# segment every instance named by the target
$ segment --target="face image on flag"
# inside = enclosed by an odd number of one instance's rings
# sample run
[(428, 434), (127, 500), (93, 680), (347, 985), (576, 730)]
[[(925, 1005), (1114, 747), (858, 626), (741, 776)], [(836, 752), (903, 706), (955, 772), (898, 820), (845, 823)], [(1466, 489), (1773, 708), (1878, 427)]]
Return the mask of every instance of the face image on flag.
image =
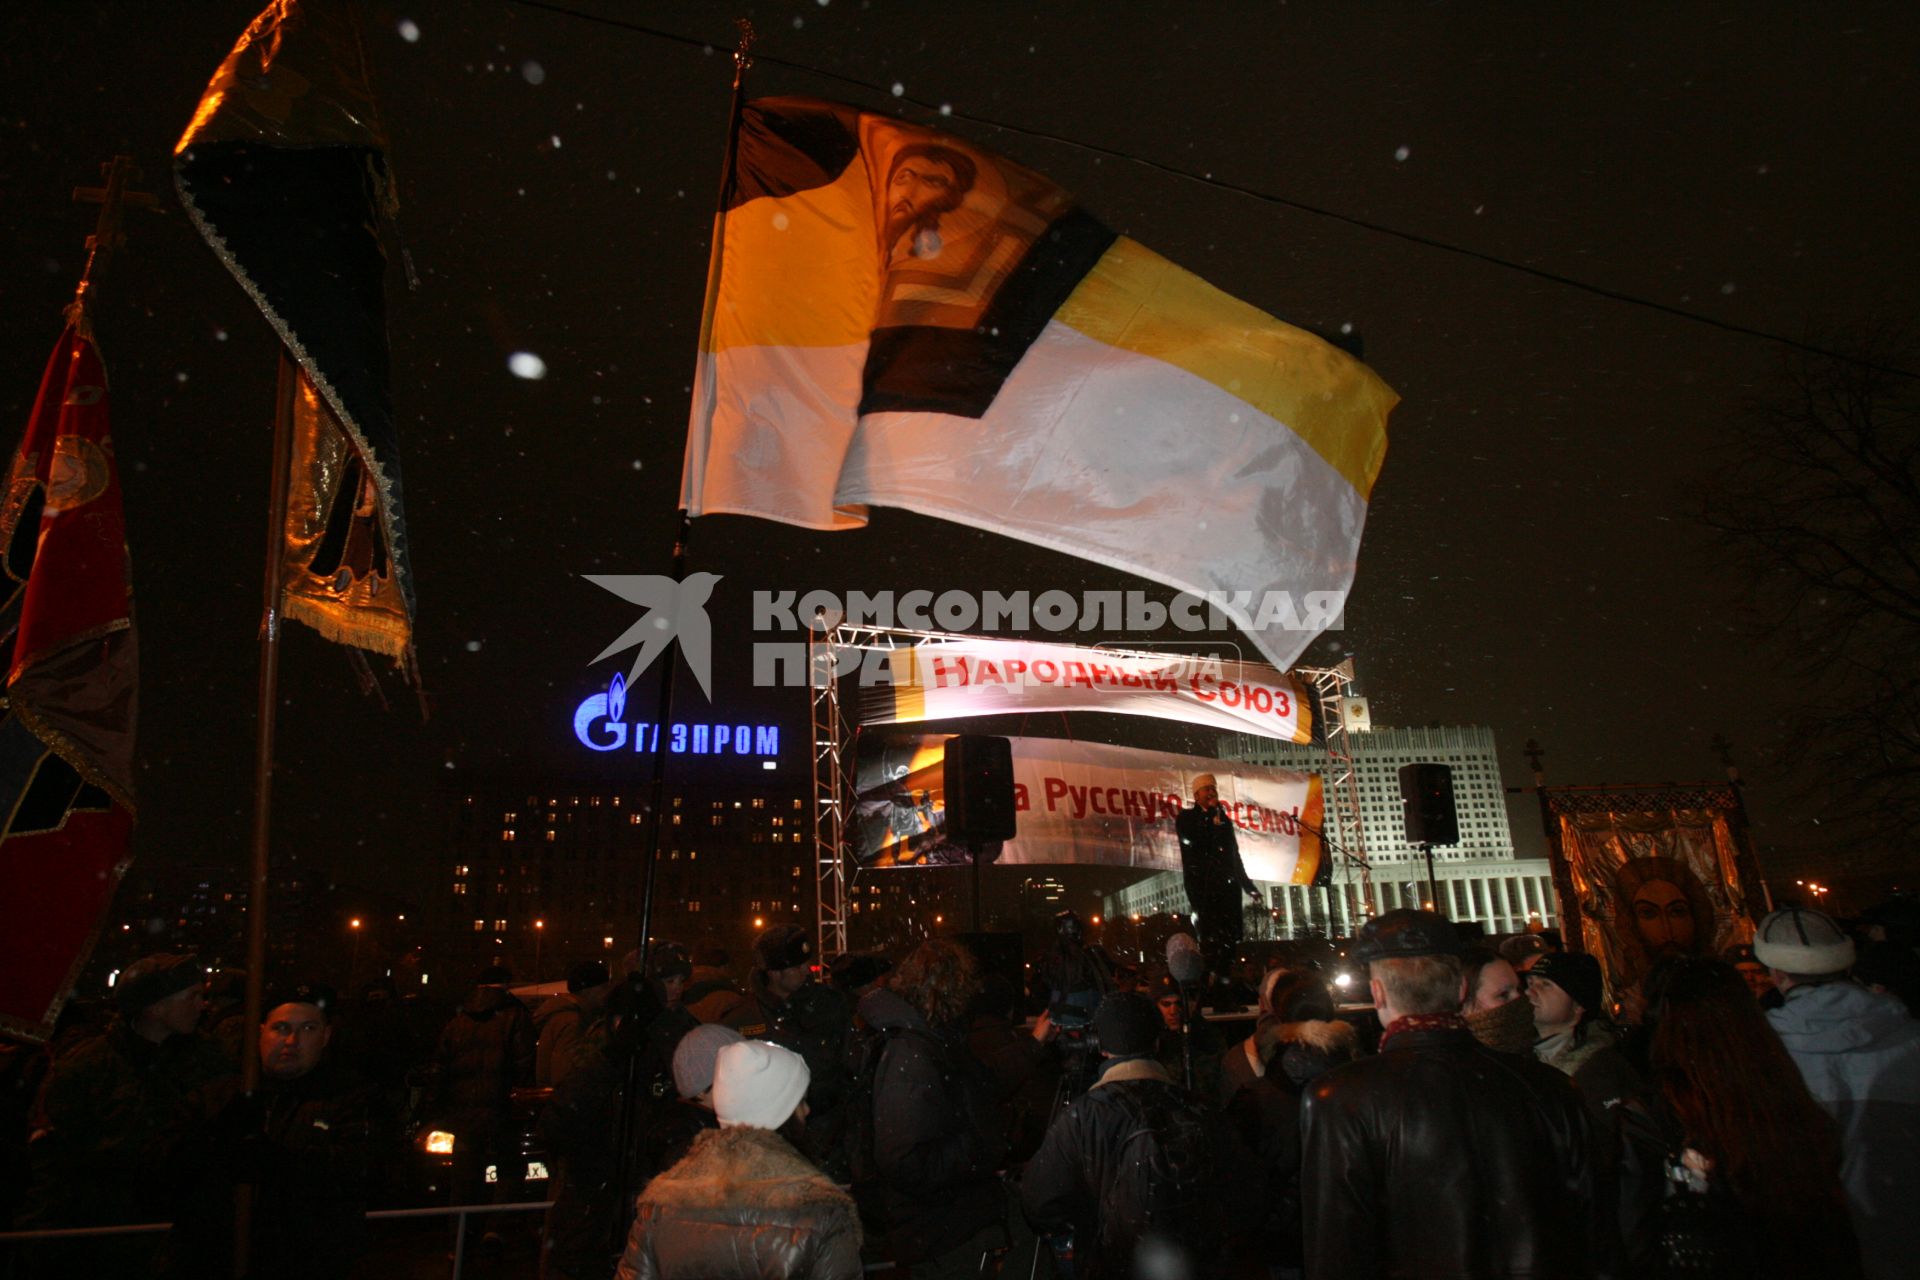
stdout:
[(1362, 364), (1316, 337), (1237, 300), (1110, 229), (1044, 177), (959, 139), (838, 104), (774, 98), (746, 105), (715, 239), (681, 496), (690, 514), (744, 513), (820, 529), (859, 528), (869, 505), (896, 506), (1030, 542), (1223, 601), (1221, 606), (1283, 670), (1338, 613), (1354, 572), (1369, 493), (1384, 458), (1386, 417), (1398, 397)]

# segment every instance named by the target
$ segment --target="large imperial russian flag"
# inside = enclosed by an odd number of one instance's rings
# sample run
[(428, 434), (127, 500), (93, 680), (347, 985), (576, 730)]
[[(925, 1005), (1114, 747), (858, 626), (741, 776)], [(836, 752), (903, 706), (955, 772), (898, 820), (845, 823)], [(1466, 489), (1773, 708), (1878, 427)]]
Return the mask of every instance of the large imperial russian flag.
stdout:
[[(1368, 368), (1331, 344), (1237, 300), (1101, 224), (1044, 177), (952, 137), (829, 102), (772, 98), (746, 105), (715, 240), (681, 497), (690, 514), (742, 513), (820, 529), (859, 527), (869, 505), (896, 506), (1003, 534), (1231, 602), (1222, 606), (1277, 666), (1289, 667), (1343, 600), (1352, 579), (1369, 495), (1385, 454), (1385, 421), (1398, 396)], [(1261, 609), (1282, 591), (1295, 605), (1283, 628)]]

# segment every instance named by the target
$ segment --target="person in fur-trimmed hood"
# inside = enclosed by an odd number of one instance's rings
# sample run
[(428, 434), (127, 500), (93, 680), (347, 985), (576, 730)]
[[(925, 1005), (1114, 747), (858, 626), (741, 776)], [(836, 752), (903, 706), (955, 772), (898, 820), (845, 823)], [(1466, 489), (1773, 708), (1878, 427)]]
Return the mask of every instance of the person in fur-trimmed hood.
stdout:
[(1255, 1033), (1221, 1052), (1217, 1103), (1225, 1108), (1243, 1088), (1281, 1068), (1283, 1059), (1290, 1054), (1299, 1060), (1286, 1073), (1300, 1076), (1294, 1082), (1297, 1097), (1298, 1086), (1331, 1066), (1358, 1056), (1361, 1047), (1354, 1026), (1337, 1019), (1330, 989), (1318, 974), (1306, 971), (1272, 970), (1262, 979)]
[[(1224, 1110), (1235, 1131), (1244, 1134), (1268, 1175), (1267, 1219), (1261, 1224), (1260, 1255), (1276, 1266), (1298, 1273), (1303, 1264), (1300, 1174), (1302, 1157), (1301, 1094), (1321, 1074), (1360, 1056), (1361, 1044), (1355, 1027), (1337, 1018), (1330, 990), (1318, 974), (1299, 971), (1263, 987), (1263, 1004), (1268, 1008), (1253, 1039), (1260, 1047), (1260, 1074), (1246, 1074)], [(1227, 1056), (1248, 1057), (1241, 1045), (1233, 1047)]]
[(701, 1134), (683, 1159), (651, 1181), (637, 1201), (636, 1216), (615, 1280), (759, 1280), (763, 1277), (817, 1280), (856, 1280), (861, 1274), (861, 1233), (854, 1201), (816, 1168), (778, 1131), (793, 1121), (804, 1122), (809, 1073), (801, 1056), (768, 1042), (746, 1041), (722, 1047), (715, 1061), (712, 1097), (721, 1128)]

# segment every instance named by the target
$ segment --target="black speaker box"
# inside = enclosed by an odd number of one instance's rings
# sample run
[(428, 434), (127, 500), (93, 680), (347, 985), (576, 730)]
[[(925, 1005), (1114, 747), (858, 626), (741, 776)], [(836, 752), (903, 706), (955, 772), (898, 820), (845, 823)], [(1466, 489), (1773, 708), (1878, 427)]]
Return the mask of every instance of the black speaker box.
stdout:
[(1453, 790), (1452, 770), (1448, 765), (1426, 762), (1402, 765), (1398, 772), (1399, 787), (1405, 807), (1406, 841), (1415, 845), (1450, 846), (1459, 844), (1459, 830)]
[(1013, 774), (1010, 739), (984, 735), (960, 735), (946, 739), (943, 780), (946, 836), (959, 845), (981, 845), (1012, 839), (1016, 833)]

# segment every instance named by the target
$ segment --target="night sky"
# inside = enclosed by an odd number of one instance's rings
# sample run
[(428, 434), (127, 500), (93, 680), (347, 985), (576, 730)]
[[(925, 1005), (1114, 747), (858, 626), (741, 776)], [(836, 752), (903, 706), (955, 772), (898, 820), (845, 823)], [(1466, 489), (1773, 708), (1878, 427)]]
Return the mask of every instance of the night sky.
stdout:
[[(1741, 405), (1765, 385), (1781, 348), (1706, 321), (1798, 337), (1863, 312), (1913, 316), (1920, 11), (1897, 3), (1765, 8), (1735, 3), (1575, 11), (1526, 5), (887, 5), (840, 0), (726, 6), (580, 2), (572, 9), (677, 34), (688, 44), (525, 3), (367, 4), (366, 32), (419, 290), (390, 273), (395, 385), (430, 719), (388, 678), (389, 710), (360, 694), (340, 651), (295, 625), (284, 648), (277, 851), (352, 882), (411, 890), (439, 839), (441, 795), (467, 779), (581, 773), (638, 782), (638, 757), (588, 758), (571, 740), (570, 709), (615, 669), (587, 665), (633, 612), (577, 575), (666, 571), (714, 194), (721, 166), (736, 11), (760, 29), (751, 92), (833, 97), (955, 132), (1052, 177), (1117, 229), (1282, 319), (1364, 334), (1367, 360), (1400, 394), (1346, 622), (1308, 661), (1355, 655), (1377, 724), (1491, 724), (1510, 785), (1530, 781), (1522, 744), (1538, 736), (1552, 782), (1685, 780), (1719, 776), (1713, 735), (1734, 741), (1770, 877), (1839, 873), (1838, 856), (1765, 751), (1801, 691), (1782, 656), (1733, 629), (1738, 586), (1695, 512), (1701, 486), (1739, 439)], [(10, 4), (0, 23), (0, 211), (9, 251), (0, 267), (0, 420), (18, 435), (79, 272), (96, 210), (67, 200), (115, 152), (131, 153), (169, 212), (128, 214), (132, 243), (107, 274), (97, 314), (130, 527), (143, 667), (136, 873), (175, 858), (241, 861), (248, 841), (255, 660), (275, 358), (273, 333), (193, 230), (171, 193), (170, 152), (209, 77), (258, 7), (253, 1), (61, 3)], [(828, 535), (730, 517), (696, 524), (691, 567), (715, 572), (716, 705), (727, 720), (781, 718), (791, 735), (779, 771), (705, 775), (803, 782), (804, 693), (753, 690), (742, 664), (754, 589), (1167, 589), (929, 519), (878, 510), (868, 531)], [(1078, 735), (1206, 752), (1212, 735), (1086, 718)], [(1499, 258), (1705, 318), (1691, 320), (1486, 261)], [(1542, 846), (1531, 800), (1512, 806), (1520, 849)], [(509, 354), (537, 353), (545, 378), (514, 377)], [(687, 681), (680, 711), (706, 719)]]

